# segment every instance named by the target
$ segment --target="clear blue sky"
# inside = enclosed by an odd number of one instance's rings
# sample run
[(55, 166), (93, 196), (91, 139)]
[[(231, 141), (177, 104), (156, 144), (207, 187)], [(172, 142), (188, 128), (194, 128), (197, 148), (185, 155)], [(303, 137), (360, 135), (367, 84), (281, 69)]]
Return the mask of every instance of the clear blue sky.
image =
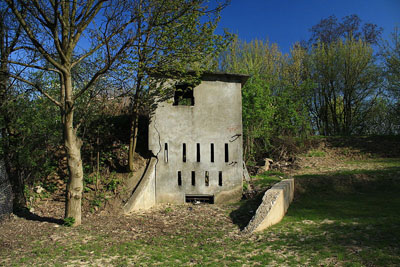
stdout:
[(256, 38), (264, 40), (268, 38), (271, 42), (277, 43), (283, 52), (288, 52), (292, 44), (303, 39), (307, 40), (310, 36), (309, 29), (323, 18), (334, 15), (340, 20), (342, 17), (353, 14), (357, 14), (363, 22), (368, 22), (376, 24), (384, 29), (383, 36), (386, 40), (396, 25), (400, 27), (400, 0), (231, 0), (231, 4), (221, 13), (221, 20), (216, 33), (221, 33), (224, 28), (233, 33), (238, 34), (239, 38), (248, 41)]

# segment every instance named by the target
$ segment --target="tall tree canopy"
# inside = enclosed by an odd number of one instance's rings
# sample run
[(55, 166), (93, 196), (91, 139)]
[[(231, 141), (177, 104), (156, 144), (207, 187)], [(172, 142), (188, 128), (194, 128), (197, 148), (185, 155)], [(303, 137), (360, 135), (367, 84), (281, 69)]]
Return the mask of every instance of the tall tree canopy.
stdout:
[(310, 30), (311, 34), (311, 38), (309, 40), (309, 44), (315, 44), (318, 42), (329, 44), (335, 42), (339, 39), (353, 38), (356, 40), (362, 39), (364, 41), (370, 44), (377, 44), (380, 39), (380, 36), (382, 32), (382, 28), (372, 23), (366, 23), (362, 24), (362, 20), (355, 14), (343, 17), (341, 21), (338, 21), (337, 17), (333, 15), (323, 19), (317, 24), (313, 26)]
[(340, 39), (329, 44), (320, 42), (312, 48), (310, 55), (309, 66), (311, 78), (315, 84), (313, 95), (310, 106), (319, 133), (326, 135), (345, 135), (361, 133), (363, 122), (370, 113), (373, 106), (380, 91), (379, 87), (382, 81), (379, 69), (375, 63), (371, 46), (367, 43), (361, 40), (356, 40), (350, 37), (344, 41)]
[(243, 127), (245, 159), (250, 161), (261, 156), (267, 151), (271, 149), (271, 139), (277, 136), (298, 136), (307, 132), (308, 128), (307, 118), (306, 99), (310, 85), (304, 77), (306, 51), (296, 44), (292, 49), (290, 55), (283, 55), (276, 44), (255, 40), (249, 43), (236, 39), (225, 53), (220, 57), (220, 70), (236, 73), (248, 74), (252, 77), (247, 81), (242, 90), (243, 100)]
[(382, 50), (384, 65), (385, 76), (387, 80), (387, 89), (389, 96), (392, 100), (387, 104), (392, 108), (389, 108), (388, 113), (392, 115), (390, 119), (391, 123), (393, 123), (395, 128), (394, 132), (400, 132), (400, 31), (398, 27), (395, 28), (391, 35), (391, 39), (383, 43)]
[(310, 78), (315, 84), (312, 96), (309, 102), (309, 108), (313, 118), (314, 126), (319, 134), (329, 135), (362, 133), (367, 125), (363, 123), (371, 113), (372, 107), (380, 91), (381, 82), (379, 69), (375, 60), (373, 45), (377, 45), (380, 40), (382, 29), (375, 24), (369, 23), (363, 23), (357, 15), (344, 16), (340, 22), (334, 15), (324, 19), (310, 29), (311, 34), (309, 50), (308, 66)]

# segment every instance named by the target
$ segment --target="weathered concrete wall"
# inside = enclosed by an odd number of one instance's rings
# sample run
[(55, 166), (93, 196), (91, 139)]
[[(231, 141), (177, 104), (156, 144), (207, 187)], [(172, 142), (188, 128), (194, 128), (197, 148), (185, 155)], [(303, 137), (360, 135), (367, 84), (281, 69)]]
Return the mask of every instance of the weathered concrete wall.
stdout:
[(5, 217), (12, 212), (13, 206), (13, 202), (12, 188), (7, 176), (3, 160), (0, 160), (0, 220), (1, 220)]
[[(233, 201), (240, 198), (242, 190), (243, 167), (242, 150), (242, 117), (241, 94), (241, 81), (226, 76), (222, 79), (205, 80), (193, 90), (195, 105), (191, 106), (174, 106), (172, 100), (161, 103), (152, 118), (149, 129), (149, 148), (158, 158), (156, 181), (156, 203), (183, 203), (186, 195), (213, 195), (215, 203)], [(228, 147), (229, 161), (225, 163), (225, 143)], [(197, 143), (200, 147), (200, 163), (196, 159)], [(183, 144), (186, 144), (186, 162), (183, 162)], [(214, 162), (211, 162), (211, 143), (214, 147)], [(181, 185), (178, 185), (178, 172), (181, 172)], [(192, 172), (195, 172), (195, 185), (192, 185)], [(206, 172), (208, 173), (210, 183), (206, 186)], [(222, 185), (218, 182), (222, 174)]]
[(123, 210), (125, 214), (140, 210), (146, 210), (152, 208), (156, 204), (155, 193), (155, 168), (157, 160), (156, 158), (152, 158), (150, 161), (148, 166), (144, 173), (142, 178), (139, 182), (128, 202), (124, 205)]
[(263, 197), (262, 202), (258, 208), (255, 214), (249, 223), (243, 231), (245, 233), (250, 233), (264, 230), (264, 229), (281, 221), (285, 214), (290, 204), (293, 200), (294, 194), (294, 179), (286, 179), (274, 185), (271, 189), (267, 190)]

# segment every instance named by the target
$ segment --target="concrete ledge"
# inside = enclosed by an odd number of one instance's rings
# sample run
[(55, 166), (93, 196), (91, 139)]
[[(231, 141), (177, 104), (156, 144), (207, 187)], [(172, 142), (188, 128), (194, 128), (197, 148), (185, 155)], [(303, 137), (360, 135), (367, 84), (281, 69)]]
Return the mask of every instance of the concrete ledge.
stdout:
[(128, 214), (135, 211), (141, 210), (145, 210), (149, 209), (154, 206), (155, 206), (156, 202), (155, 197), (155, 168), (157, 160), (156, 158), (152, 158), (150, 161), (148, 166), (145, 170), (145, 172), (142, 177), (137, 186), (134, 190), (131, 196), (126, 204), (124, 205), (123, 210), (125, 214)]
[(258, 208), (255, 214), (246, 227), (243, 231), (245, 233), (251, 233), (261, 231), (272, 225), (273, 225), (281, 221), (294, 197), (294, 179), (286, 179), (276, 184), (270, 189), (266, 191), (263, 197), (262, 202)]

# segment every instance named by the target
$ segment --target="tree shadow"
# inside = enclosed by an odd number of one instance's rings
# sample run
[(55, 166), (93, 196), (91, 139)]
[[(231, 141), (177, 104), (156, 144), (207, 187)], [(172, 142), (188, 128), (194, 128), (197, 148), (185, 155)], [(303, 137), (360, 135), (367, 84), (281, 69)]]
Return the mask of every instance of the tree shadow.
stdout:
[(383, 225), (376, 221), (367, 223), (359, 222), (355, 225), (351, 223), (342, 223), (335, 221), (331, 223), (320, 223), (310, 226), (297, 226), (301, 229), (309, 227), (311, 231), (302, 230), (303, 232), (286, 231), (282, 238), (289, 247), (301, 254), (314, 254), (316, 247), (323, 248), (324, 252), (329, 254), (336, 255), (345, 253), (352, 256), (348, 258), (354, 260), (361, 262), (366, 266), (397, 266), (399, 259), (396, 255), (400, 247), (397, 240), (400, 236), (395, 226), (391, 224)]
[(63, 219), (59, 219), (51, 217), (40, 216), (31, 212), (26, 208), (22, 209), (19, 209), (14, 211), (13, 213), (17, 216), (24, 219), (32, 221), (45, 222), (52, 223), (60, 225), (63, 225), (64, 221)]
[(398, 213), (400, 206), (400, 199), (398, 193), (400, 186), (398, 174), (399, 168), (387, 168), (380, 170), (365, 170), (354, 173), (346, 174), (342, 177), (337, 174), (301, 177), (309, 181), (299, 179), (303, 184), (303, 191), (290, 207), (286, 216), (286, 222), (281, 226), (287, 229), (282, 237), (285, 243), (290, 244), (291, 248), (301, 253), (308, 254), (314, 253), (316, 247), (323, 247), (325, 252), (336, 254), (345, 252), (350, 254), (359, 261), (368, 266), (383, 265), (398, 265), (399, 259), (398, 255), (400, 234), (398, 227), (400, 220)]
[(400, 187), (400, 179), (398, 174), (400, 171), (400, 167), (396, 166), (392, 166), (381, 169), (369, 170), (344, 170), (321, 174), (308, 174), (295, 176), (295, 199), (305, 195), (319, 193), (317, 194), (334, 193), (340, 194), (363, 193), (368, 193), (380, 191), (389, 191), (398, 190)]
[(400, 146), (400, 135), (388, 135), (384, 136), (380, 135), (374, 136), (346, 136), (330, 137), (326, 137), (331, 146), (341, 148), (349, 148), (356, 149), (363, 153), (366, 153), (380, 157), (400, 157), (400, 150), (398, 149)]
[[(310, 198), (328, 197), (333, 195), (339, 200), (348, 196), (370, 195), (383, 194), (400, 190), (400, 179), (398, 175), (400, 167), (387, 167), (387, 168), (375, 170), (361, 170), (343, 171), (328, 173), (296, 176), (295, 185), (295, 202), (302, 203), (304, 197)], [(240, 201), (237, 209), (233, 210), (229, 215), (233, 223), (237, 225), (242, 230), (246, 227), (254, 215), (261, 202), (265, 192), (268, 188), (256, 193), (252, 196)], [(332, 210), (328, 206), (328, 210)]]

